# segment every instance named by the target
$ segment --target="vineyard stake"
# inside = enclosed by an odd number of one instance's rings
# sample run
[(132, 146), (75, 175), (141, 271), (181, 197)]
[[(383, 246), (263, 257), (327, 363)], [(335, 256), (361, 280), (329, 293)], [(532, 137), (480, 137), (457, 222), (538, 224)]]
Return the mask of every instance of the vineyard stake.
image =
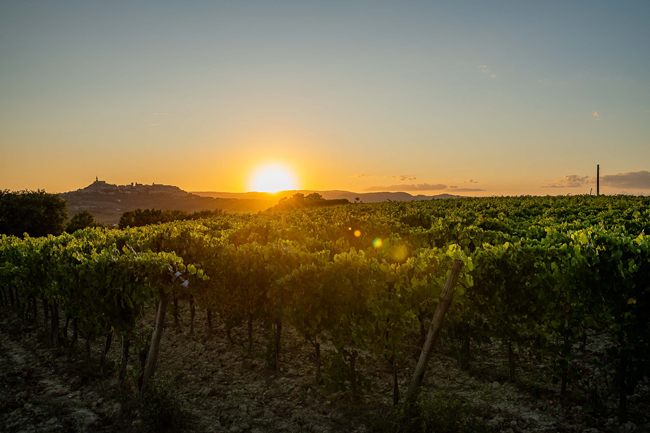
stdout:
[(439, 335), (444, 317), (451, 303), (456, 287), (459, 275), (464, 262), (456, 259), (453, 263), (443, 289), (440, 299), (433, 316), (424, 346), (420, 355), (411, 383), (409, 387), (406, 402), (410, 404), (414, 403), (417, 397), (424, 375), (429, 360), (433, 352), (433, 348)]
[(155, 326), (143, 376), (142, 391), (142, 395), (146, 391), (150, 381), (153, 377), (155, 369), (162, 335), (163, 332), (166, 310), (172, 293), (166, 293), (162, 292), (155, 321)]

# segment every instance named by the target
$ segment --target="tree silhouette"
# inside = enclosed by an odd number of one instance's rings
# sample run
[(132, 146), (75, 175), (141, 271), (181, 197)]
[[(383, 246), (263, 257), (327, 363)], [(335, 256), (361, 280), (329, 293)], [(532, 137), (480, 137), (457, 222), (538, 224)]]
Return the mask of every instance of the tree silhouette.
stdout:
[(0, 191), (0, 234), (11, 235), (21, 237), (26, 233), (32, 237), (37, 237), (49, 235), (60, 235), (65, 229), (67, 218), (67, 203), (56, 194), (48, 194), (43, 190), (31, 191), (27, 190), (12, 192), (8, 190)]
[(99, 224), (95, 220), (93, 215), (89, 210), (85, 210), (74, 215), (71, 220), (68, 224), (66, 228), (66, 232), (70, 233), (74, 233), (75, 231), (83, 229), (89, 227), (97, 227)]

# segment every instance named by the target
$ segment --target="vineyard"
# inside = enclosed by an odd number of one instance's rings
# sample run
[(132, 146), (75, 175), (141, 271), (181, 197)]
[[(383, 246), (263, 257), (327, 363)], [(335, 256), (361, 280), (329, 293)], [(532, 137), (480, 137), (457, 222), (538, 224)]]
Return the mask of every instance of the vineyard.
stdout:
[[(460, 270), (427, 375), (440, 374), (442, 352), (455, 361), (458, 370), (494, 379), (497, 371), (505, 372), (501, 382), (530, 387), (534, 371), (547, 397), (570, 407), (589, 407), (580, 422), (605, 432), (648, 427), (650, 359), (650, 197), (563, 197), (468, 198), (448, 200), (362, 204), (232, 215), (124, 229), (87, 229), (55, 237), (0, 237), (0, 301), (7, 312), (38, 328), (52, 346), (69, 356), (114, 373), (123, 388), (143, 393), (156, 384), (156, 365), (163, 363), (171, 341), (189, 340), (222, 341), (220, 348), (239, 359), (262, 360), (266, 371), (280, 373), (299, 345), (306, 354), (309, 376), (300, 378), (323, 398), (337, 394), (355, 406), (389, 393), (387, 409), (405, 404), (407, 389), (434, 313), (444, 300), (442, 290), (454, 265)], [(369, 370), (377, 368), (388, 372), (381, 384)], [(93, 359), (91, 347), (101, 347), (98, 358)], [(482, 367), (491, 356), (491, 372)], [(259, 428), (250, 423), (239, 431)], [(496, 346), (503, 353), (492, 357)], [(600, 351), (588, 352), (597, 343)]]

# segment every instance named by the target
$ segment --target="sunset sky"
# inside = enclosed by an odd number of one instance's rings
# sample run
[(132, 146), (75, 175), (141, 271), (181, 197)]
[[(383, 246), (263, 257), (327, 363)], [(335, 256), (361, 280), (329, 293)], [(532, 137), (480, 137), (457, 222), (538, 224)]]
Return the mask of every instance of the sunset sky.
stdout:
[(601, 193), (650, 193), (650, 1), (393, 1), (187, 1), (183, 2), (7, 1), (0, 2), (0, 189), (43, 189), (54, 193), (84, 188), (97, 177), (110, 183), (153, 182), (174, 185), (189, 191), (248, 191), (255, 172), (264, 164), (279, 164), (291, 172), (299, 189), (365, 191), (404, 191), (415, 194), (503, 195), (589, 193), (599, 163), (601, 168)]

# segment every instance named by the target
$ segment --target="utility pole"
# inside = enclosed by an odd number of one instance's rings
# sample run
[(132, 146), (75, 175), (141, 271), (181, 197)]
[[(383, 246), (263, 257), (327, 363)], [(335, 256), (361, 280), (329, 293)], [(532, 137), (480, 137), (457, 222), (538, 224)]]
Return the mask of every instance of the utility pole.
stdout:
[(599, 163), (597, 166), (597, 196), (599, 196)]

